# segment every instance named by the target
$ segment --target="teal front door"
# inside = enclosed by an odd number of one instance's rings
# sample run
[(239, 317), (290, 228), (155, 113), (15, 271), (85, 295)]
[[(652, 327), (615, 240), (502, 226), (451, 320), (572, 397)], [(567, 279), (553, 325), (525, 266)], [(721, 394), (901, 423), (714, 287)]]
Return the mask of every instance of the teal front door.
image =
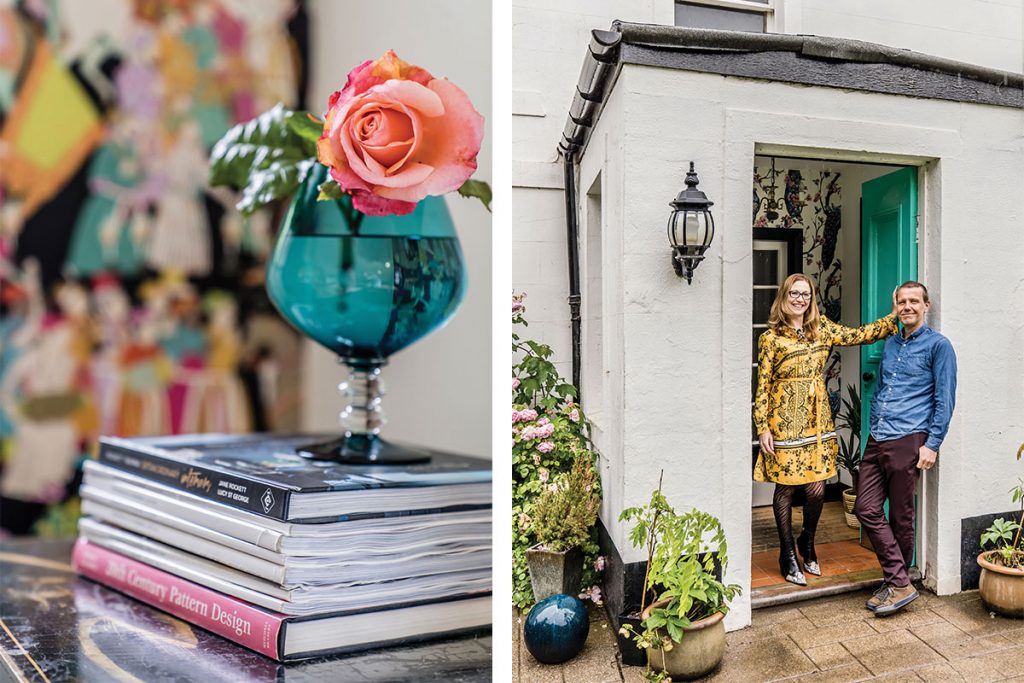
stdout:
[[(907, 167), (862, 184), (861, 253), (861, 319), (864, 324), (891, 313), (893, 289), (903, 282), (917, 279), (918, 231), (917, 167)], [(866, 445), (870, 422), (870, 405), (880, 364), (884, 341), (861, 347), (861, 450)]]

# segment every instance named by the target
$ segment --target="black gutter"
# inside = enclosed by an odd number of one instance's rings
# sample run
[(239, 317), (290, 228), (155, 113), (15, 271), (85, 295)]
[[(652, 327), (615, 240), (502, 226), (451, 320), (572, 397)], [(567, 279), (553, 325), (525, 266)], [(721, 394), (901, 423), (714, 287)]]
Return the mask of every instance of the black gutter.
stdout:
[(564, 188), (566, 207), (566, 226), (569, 273), (569, 302), (572, 340), (572, 383), (577, 392), (577, 398), (582, 398), (581, 361), (581, 300), (579, 262), (579, 220), (577, 208), (577, 192), (576, 169), (579, 162), (579, 154), (592, 127), (596, 122), (614, 83), (613, 73), (617, 73), (618, 49), (621, 33), (593, 30), (589, 51), (576, 87), (576, 92), (559, 150), (564, 160)]

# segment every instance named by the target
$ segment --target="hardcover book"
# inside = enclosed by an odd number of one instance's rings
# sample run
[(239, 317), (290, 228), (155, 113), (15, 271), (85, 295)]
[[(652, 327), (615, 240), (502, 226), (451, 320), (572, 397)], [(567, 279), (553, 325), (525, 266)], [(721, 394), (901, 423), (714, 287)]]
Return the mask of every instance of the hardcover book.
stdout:
[(324, 438), (316, 435), (233, 435), (205, 434), (131, 439), (101, 437), (99, 461), (114, 468), (184, 490), (192, 494), (278, 520), (306, 522), (325, 521), (344, 515), (438, 509), (454, 505), (485, 505), (491, 502), (491, 461), (432, 450), (430, 462), (398, 466), (372, 465), (346, 465), (309, 459), (296, 454), (296, 447)]
[(187, 580), (274, 611), (295, 616), (309, 616), (341, 611), (370, 609), (402, 601), (436, 601), (490, 588), (492, 584), (490, 557), (476, 556), (476, 561), (442, 573), (425, 572), (414, 562), (406, 563), (400, 579), (350, 579), (343, 570), (336, 573), (332, 583), (290, 585), (252, 573), (254, 566), (262, 561), (236, 553), (238, 562), (232, 567), (86, 516), (79, 521), (80, 536), (90, 543)]
[(72, 563), (78, 573), (278, 661), (302, 659), (330, 653), (351, 652), (389, 645), (399, 645), (487, 629), (491, 620), (491, 598), (488, 590), (435, 601), (413, 601), (366, 610), (351, 610), (313, 617), (293, 617), (265, 609), (188, 581), (80, 538), (73, 548)]
[(289, 556), (321, 556), (361, 547), (373, 550), (410, 546), (425, 539), (440, 545), (486, 536), (490, 545), (492, 515), (490, 506), (455, 506), (432, 510), (342, 516), (333, 521), (317, 523), (290, 523), (255, 514), (190, 494), (177, 488), (129, 474), (93, 461), (84, 463), (84, 482), (79, 491), (84, 505), (97, 504), (141, 517), (222, 543), (229, 547), (245, 550), (252, 546)]

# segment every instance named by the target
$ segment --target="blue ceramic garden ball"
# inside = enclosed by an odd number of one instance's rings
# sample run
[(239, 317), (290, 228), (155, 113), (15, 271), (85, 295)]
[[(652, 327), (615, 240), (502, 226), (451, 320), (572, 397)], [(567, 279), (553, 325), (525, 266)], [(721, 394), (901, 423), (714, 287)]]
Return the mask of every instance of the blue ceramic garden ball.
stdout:
[(537, 661), (547, 664), (556, 664), (564, 662), (576, 656), (583, 648), (589, 632), (589, 615), (582, 601), (575, 597), (564, 594), (555, 594), (537, 603), (529, 612), (523, 628), (523, 636), (527, 649)]

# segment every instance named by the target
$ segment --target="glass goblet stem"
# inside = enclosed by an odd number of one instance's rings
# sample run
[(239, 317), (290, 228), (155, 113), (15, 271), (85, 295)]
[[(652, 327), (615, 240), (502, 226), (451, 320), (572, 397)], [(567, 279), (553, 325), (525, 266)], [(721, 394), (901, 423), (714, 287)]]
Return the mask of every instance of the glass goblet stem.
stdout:
[(339, 414), (340, 423), (347, 436), (360, 435), (377, 435), (386, 421), (382, 408), (382, 401), (385, 390), (385, 385), (380, 376), (381, 370), (379, 365), (350, 365), (350, 379), (339, 384), (338, 387), (346, 406)]

